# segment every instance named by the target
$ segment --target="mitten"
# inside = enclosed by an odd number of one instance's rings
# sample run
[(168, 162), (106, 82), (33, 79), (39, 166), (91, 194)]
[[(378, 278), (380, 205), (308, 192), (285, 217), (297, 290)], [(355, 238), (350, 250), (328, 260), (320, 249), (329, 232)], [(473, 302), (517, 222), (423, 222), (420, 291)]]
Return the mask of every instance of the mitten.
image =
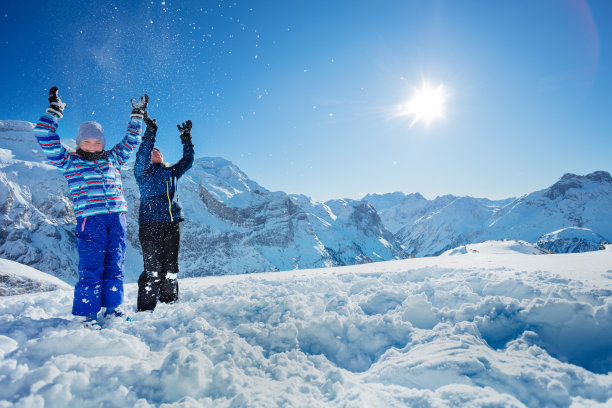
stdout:
[(49, 91), (49, 95), (48, 99), (50, 104), (46, 111), (60, 118), (64, 117), (63, 116), (63, 111), (67, 104), (63, 103), (58, 95), (58, 88), (54, 86)]
[(156, 119), (151, 119), (148, 114), (148, 111), (145, 111), (143, 117), (145, 123), (147, 128), (148, 129), (153, 132), (156, 132), (157, 130)]
[(192, 121), (188, 120), (182, 124), (182, 128), (180, 125), (176, 125), (178, 129), (181, 133), (180, 137), (183, 144), (187, 143), (191, 143), (191, 135)]
[(147, 94), (142, 95), (140, 99), (137, 103), (134, 99), (131, 99), (131, 103), (133, 108), (131, 113), (133, 116), (137, 116), (141, 118), (143, 118), (148, 102), (149, 98)]

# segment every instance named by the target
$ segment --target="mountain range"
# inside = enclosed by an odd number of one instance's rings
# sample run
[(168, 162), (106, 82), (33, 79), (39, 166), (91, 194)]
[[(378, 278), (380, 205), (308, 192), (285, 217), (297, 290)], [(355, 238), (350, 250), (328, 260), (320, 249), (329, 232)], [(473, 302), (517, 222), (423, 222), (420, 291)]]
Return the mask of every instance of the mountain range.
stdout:
[(470, 197), (442, 196), (430, 201), (418, 194), (406, 195), (399, 193), (366, 196), (363, 200), (369, 203), (377, 210), (383, 222), (407, 250), (417, 256), (433, 256), (462, 245), (490, 240), (523, 240), (533, 244), (546, 239), (549, 250), (556, 252), (568, 252), (557, 239), (550, 240), (547, 234), (566, 230), (559, 239), (577, 238), (577, 240), (601, 243), (612, 239), (612, 178), (608, 172), (600, 171), (583, 176), (567, 173), (550, 187), (520, 197), (497, 201)]
[[(521, 197), (495, 201), (482, 198), (444, 196), (429, 200), (417, 193), (370, 194), (359, 200), (339, 199), (321, 203), (304, 196), (269, 191), (251, 179), (230, 161), (221, 158), (203, 157), (195, 160), (193, 167), (179, 180), (179, 193), (186, 217), (182, 225), (180, 265), (183, 277), (249, 273), (349, 265), (420, 256), (432, 256), (462, 245), (490, 240), (511, 239), (543, 244), (548, 251), (561, 252), (591, 250), (612, 237), (612, 179), (609, 173), (601, 171), (582, 176), (567, 174), (550, 187)], [(31, 122), (0, 121), (0, 239), (0, 257), (26, 264), (70, 282), (76, 281), (78, 260), (74, 239), (74, 215), (65, 180), (61, 172), (47, 163), (33, 135)], [(139, 194), (129, 163), (122, 172), (124, 190), (129, 207), (126, 279), (135, 282), (142, 269), (137, 221)], [(74, 140), (67, 139), (63, 141), (68, 149), (74, 149)]]

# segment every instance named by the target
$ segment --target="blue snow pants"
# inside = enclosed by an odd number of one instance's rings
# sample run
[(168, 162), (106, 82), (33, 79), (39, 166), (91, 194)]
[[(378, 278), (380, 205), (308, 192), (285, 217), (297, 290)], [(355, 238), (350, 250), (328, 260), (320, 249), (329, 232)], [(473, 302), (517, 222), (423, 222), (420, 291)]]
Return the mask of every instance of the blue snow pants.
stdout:
[(115, 307), (121, 304), (123, 300), (123, 282), (126, 232), (126, 222), (125, 213), (110, 213), (96, 215), (78, 219), (75, 232), (76, 239), (79, 256), (79, 280), (75, 286), (72, 314), (79, 316), (89, 316), (97, 314), (102, 307)]

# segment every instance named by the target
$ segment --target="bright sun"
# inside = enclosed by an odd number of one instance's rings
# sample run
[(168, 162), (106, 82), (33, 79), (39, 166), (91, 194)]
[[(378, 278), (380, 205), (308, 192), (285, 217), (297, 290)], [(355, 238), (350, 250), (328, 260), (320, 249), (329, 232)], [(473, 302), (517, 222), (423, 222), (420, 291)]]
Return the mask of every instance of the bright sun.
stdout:
[(444, 110), (447, 94), (443, 85), (441, 84), (436, 87), (432, 87), (429, 83), (423, 82), (421, 89), (416, 89), (411, 99), (403, 105), (399, 105), (396, 115), (398, 117), (410, 116), (414, 118), (411, 123), (411, 127), (421, 120), (428, 126), (435, 119), (444, 118)]

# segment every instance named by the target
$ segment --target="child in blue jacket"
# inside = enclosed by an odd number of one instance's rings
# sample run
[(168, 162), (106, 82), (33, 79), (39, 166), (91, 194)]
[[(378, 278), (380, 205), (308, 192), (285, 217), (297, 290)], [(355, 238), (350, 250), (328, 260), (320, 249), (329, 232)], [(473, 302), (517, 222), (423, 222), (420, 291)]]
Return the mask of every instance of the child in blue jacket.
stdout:
[(140, 143), (142, 120), (148, 101), (146, 93), (138, 102), (132, 101), (132, 111), (125, 138), (109, 150), (105, 150), (105, 137), (102, 126), (96, 122), (85, 122), (80, 125), (76, 138), (77, 150), (74, 154), (63, 147), (56, 131), (66, 105), (59, 99), (57, 87), (52, 87), (49, 92), (49, 106), (36, 125), (34, 133), (49, 162), (63, 171), (73, 200), (76, 223), (75, 233), (79, 258), (79, 280), (75, 286), (72, 313), (77, 316), (84, 316), (87, 326), (98, 326), (97, 315), (102, 307), (106, 308), (103, 316), (120, 316), (124, 313), (117, 307), (123, 302), (123, 279), (125, 250), (127, 205), (123, 193), (120, 169)]
[(146, 131), (137, 153), (134, 168), (134, 174), (140, 190), (139, 237), (142, 249), (144, 269), (138, 281), (137, 311), (154, 310), (158, 300), (164, 303), (170, 303), (178, 300), (179, 290), (177, 277), (179, 270), (178, 259), (181, 235), (180, 223), (184, 220), (178, 193), (178, 179), (192, 166), (194, 158), (194, 147), (191, 136), (192, 123), (189, 119), (181, 126), (177, 125), (183, 149), (183, 157), (175, 164), (171, 166), (164, 163), (162, 153), (154, 147), (157, 130), (156, 121), (151, 119), (145, 114)]

